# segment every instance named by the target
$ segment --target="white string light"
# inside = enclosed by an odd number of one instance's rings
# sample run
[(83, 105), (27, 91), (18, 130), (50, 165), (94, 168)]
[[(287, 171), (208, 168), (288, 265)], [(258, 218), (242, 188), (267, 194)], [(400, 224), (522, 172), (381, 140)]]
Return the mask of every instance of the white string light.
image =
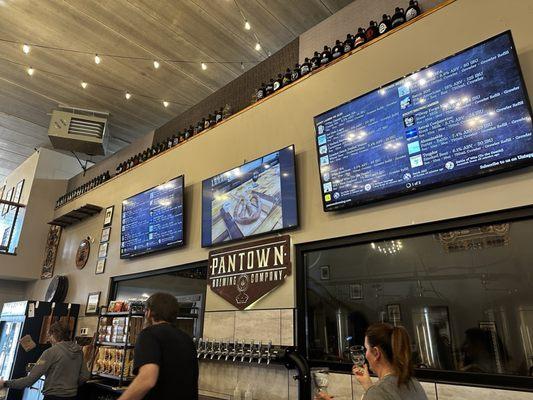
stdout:
[(101, 58), (97, 55), (99, 54), (95, 54), (94, 61), (96, 64), (100, 64), (101, 60)]
[(128, 100), (133, 96), (128, 92), (126, 92), (125, 95), (126, 100)]
[(255, 45), (255, 49), (256, 51), (260, 51), (261, 49), (261, 45), (258, 41)]
[(25, 54), (29, 54), (31, 50), (31, 47), (29, 45), (25, 44), (23, 44), (22, 49), (23, 53)]
[(153, 63), (153, 65), (155, 69), (159, 69), (160, 65), (160, 63), (156, 60), (154, 60)]
[(207, 63), (206, 65), (203, 61), (201, 64), (201, 66), (202, 70), (206, 70), (207, 68)]
[(163, 104), (166, 109), (169, 105), (169, 102), (165, 101), (163, 101)]
[(249, 22), (247, 21), (246, 20), (244, 26), (245, 30), (250, 30), (251, 28), (251, 26)]
[(33, 76), (33, 75), (35, 71), (33, 67), (32, 69), (31, 65), (28, 69), (27, 67), (27, 72), (29, 76)]
[(82, 88), (85, 89), (87, 88), (88, 84), (87, 82), (83, 81), (81, 83)]

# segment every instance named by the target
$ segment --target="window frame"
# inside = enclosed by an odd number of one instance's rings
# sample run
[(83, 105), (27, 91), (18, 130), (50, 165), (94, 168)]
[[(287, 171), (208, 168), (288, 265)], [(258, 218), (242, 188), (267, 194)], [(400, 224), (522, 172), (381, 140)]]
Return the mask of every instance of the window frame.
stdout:
[[(336, 238), (315, 241), (295, 245), (296, 272), (298, 277), (296, 284), (297, 315), (296, 337), (299, 349), (311, 366), (326, 366), (333, 372), (351, 372), (351, 364), (309, 359), (309, 339), (307, 291), (307, 282), (308, 278), (305, 260), (307, 253), (323, 250), (339, 249), (361, 244), (386, 240), (404, 239), (410, 237), (494, 223), (511, 222), (529, 219), (533, 219), (533, 205), (525, 206), (432, 222), (423, 223), (416, 225), (399, 227)], [(462, 385), (533, 392), (533, 377), (499, 374), (486, 374), (434, 369), (421, 369), (417, 368), (414, 375), (421, 380), (444, 384)]]

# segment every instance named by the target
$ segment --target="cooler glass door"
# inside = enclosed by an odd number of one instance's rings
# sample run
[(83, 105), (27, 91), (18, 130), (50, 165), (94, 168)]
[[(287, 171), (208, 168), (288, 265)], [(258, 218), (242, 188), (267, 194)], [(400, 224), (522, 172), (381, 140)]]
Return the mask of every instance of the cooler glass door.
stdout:
[(19, 339), (22, 326), (22, 322), (0, 321), (0, 376), (5, 380), (10, 379)]

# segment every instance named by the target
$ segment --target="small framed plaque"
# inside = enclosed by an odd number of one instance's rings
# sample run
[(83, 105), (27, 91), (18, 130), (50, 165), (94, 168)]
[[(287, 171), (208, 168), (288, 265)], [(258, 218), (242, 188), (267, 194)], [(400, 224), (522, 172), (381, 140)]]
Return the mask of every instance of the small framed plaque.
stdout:
[(106, 258), (102, 258), (98, 259), (96, 266), (95, 274), (101, 274), (105, 272), (105, 270)]
[(100, 258), (104, 258), (107, 257), (108, 245), (107, 241), (106, 243), (101, 243), (99, 247), (98, 257)]
[(320, 279), (323, 280), (329, 280), (330, 278), (330, 269), (329, 265), (325, 265), (320, 267)]
[(114, 206), (110, 206), (106, 208), (105, 212), (104, 223), (104, 227), (111, 226), (113, 217), (114, 210)]
[(109, 226), (102, 229), (101, 238), (100, 243), (108, 242), (110, 237), (111, 227)]

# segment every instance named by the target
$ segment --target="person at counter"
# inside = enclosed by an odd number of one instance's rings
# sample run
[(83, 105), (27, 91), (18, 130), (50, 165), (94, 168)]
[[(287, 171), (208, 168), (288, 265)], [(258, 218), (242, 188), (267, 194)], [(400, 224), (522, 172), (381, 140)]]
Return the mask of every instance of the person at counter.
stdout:
[(43, 352), (40, 358), (27, 376), (18, 379), (5, 381), (0, 380), (0, 388), (5, 387), (12, 389), (23, 389), (32, 386), (41, 376), (45, 376), (43, 392), (44, 396), (44, 400), (76, 400), (79, 386), (89, 379), (90, 375), (83, 358), (81, 348), (74, 342), (70, 341), (70, 334), (67, 326), (60, 322), (56, 322), (50, 326), (49, 332), (51, 347)]
[(134, 358), (134, 372), (136, 376), (124, 393), (120, 396), (119, 400), (154, 400), (169, 399), (198, 400), (198, 364), (195, 346), (191, 338), (175, 326), (179, 309), (179, 305), (175, 297), (167, 293), (155, 293), (147, 299), (145, 317), (147, 325), (141, 332), (136, 340)]
[(366, 332), (365, 337), (366, 358), (371, 370), (376, 373), (379, 379), (375, 384), (371, 381), (367, 364), (362, 367), (354, 366), (352, 370), (360, 384), (366, 390), (363, 400), (383, 400), (387, 399), (410, 400), (427, 400), (427, 396), (419, 382), (413, 376), (413, 367), (409, 336), (405, 328), (382, 323), (370, 325)]

